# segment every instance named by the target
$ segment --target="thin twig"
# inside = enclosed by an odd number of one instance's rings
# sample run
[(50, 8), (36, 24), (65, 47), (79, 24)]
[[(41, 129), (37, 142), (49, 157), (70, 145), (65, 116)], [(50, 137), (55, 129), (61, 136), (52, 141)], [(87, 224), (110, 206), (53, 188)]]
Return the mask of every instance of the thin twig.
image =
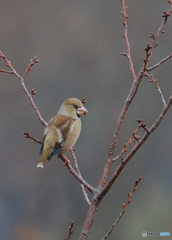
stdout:
[(36, 55), (34, 58), (30, 60), (30, 63), (28, 67), (23, 75), (23, 79), (28, 72), (29, 71), (32, 69), (32, 65), (33, 67), (35, 63), (39, 63), (39, 60), (35, 59), (38, 57)]
[(70, 240), (71, 236), (73, 232), (73, 224), (74, 226), (73, 221), (69, 227), (69, 231), (68, 238), (64, 240)]
[(153, 82), (157, 89), (162, 100), (164, 107), (166, 106), (166, 103), (161, 90), (158, 84), (157, 79), (155, 79), (153, 78), (153, 74), (150, 74), (150, 75), (146, 72), (145, 71), (144, 76), (145, 76), (151, 79), (150, 81)]
[(141, 119), (137, 119), (137, 122), (139, 122), (139, 126), (137, 128), (133, 133), (128, 142), (124, 144), (124, 148), (123, 149), (119, 155), (113, 159), (113, 162), (117, 161), (120, 157), (121, 158), (124, 153), (128, 151), (128, 149), (127, 148), (131, 145), (133, 141), (136, 143), (137, 143), (140, 137), (141, 136), (137, 135), (138, 132), (140, 128), (142, 128), (146, 130), (144, 131), (148, 131), (146, 127), (146, 125), (143, 120), (144, 119), (139, 120)]
[(121, 54), (127, 56), (129, 62), (131, 73), (133, 77), (134, 80), (136, 77), (133, 64), (131, 57), (130, 48), (130, 44), (128, 38), (128, 29), (127, 22), (128, 14), (126, 12), (126, 8), (124, 0), (121, 0), (122, 5), (123, 7), (123, 11), (121, 12), (123, 16), (124, 33), (124, 37), (126, 42), (127, 48), (127, 54), (125, 51)]
[(151, 46), (149, 46), (149, 43), (145, 49), (146, 53), (146, 58), (144, 60), (143, 73), (144, 75), (144, 71), (145, 72), (149, 62), (151, 54), (152, 54), (152, 51), (153, 47)]
[(149, 47), (149, 43), (145, 49), (146, 53), (146, 58), (144, 60), (144, 66), (142, 72), (143, 73), (145, 72), (148, 66), (148, 64), (150, 60), (150, 58), (152, 54), (153, 49), (157, 47), (158, 45), (158, 41), (160, 34), (164, 33), (164, 30), (163, 30), (166, 24), (168, 19), (172, 12), (172, 5), (171, 3), (170, 10), (169, 8), (168, 12), (163, 11), (163, 15), (162, 17), (164, 18), (155, 36), (151, 31), (151, 34), (149, 35), (153, 40), (151, 45)]
[(23, 132), (23, 133), (25, 136), (25, 138), (29, 138), (35, 141), (36, 142), (41, 144), (42, 142), (39, 140), (30, 135), (30, 133), (28, 132)]
[(66, 166), (72, 175), (82, 184), (92, 193), (94, 192), (94, 188), (85, 181), (72, 167), (70, 162), (64, 154), (59, 154), (59, 156), (64, 163), (64, 166)]
[[(2, 57), (6, 63), (6, 66), (10, 68), (11, 69), (10, 73), (9, 71), (5, 71), (5, 73), (8, 73), (13, 74), (20, 80), (22, 87), (24, 91), (28, 97), (30, 101), (30, 103), (34, 109), (38, 117), (38, 118), (43, 125), (46, 126), (47, 126), (47, 122), (43, 119), (39, 111), (34, 102), (32, 97), (33, 93), (33, 90), (30, 94), (26, 87), (24, 80), (24, 77), (21, 77), (14, 68), (11, 64), (10, 62), (0, 50), (0, 57)], [(39, 62), (40, 61), (35, 59), (37, 58), (35, 56), (34, 60), (32, 60), (29, 66), (23, 76), (25, 76), (27, 73), (35, 63)], [(4, 72), (4, 71), (5, 70), (1, 71)], [(35, 91), (34, 94), (36, 93)]]
[(137, 185), (138, 185), (142, 178), (141, 176), (138, 180), (136, 180), (134, 187), (131, 192), (132, 193), (128, 194), (128, 196), (127, 200), (125, 204), (123, 202), (123, 210), (120, 214), (116, 221), (115, 221), (110, 229), (107, 233), (101, 240), (106, 240), (112, 232), (114, 228), (123, 216), (129, 203), (131, 202), (131, 197), (133, 194), (137, 189)]
[(0, 67), (0, 72), (11, 74), (13, 74), (13, 71), (8, 71), (1, 68)]
[[(79, 169), (77, 159), (75, 153), (75, 148), (74, 148), (70, 150), (71, 153), (75, 163), (75, 167), (79, 175), (82, 177), (81, 173)], [(81, 188), (86, 201), (90, 206), (91, 204), (91, 203), (86, 192), (83, 184), (81, 184)]]
[(158, 67), (166, 61), (172, 57), (172, 53), (169, 55), (165, 58), (164, 58), (159, 62), (153, 66), (148, 68), (148, 69), (145, 70), (148, 72)]

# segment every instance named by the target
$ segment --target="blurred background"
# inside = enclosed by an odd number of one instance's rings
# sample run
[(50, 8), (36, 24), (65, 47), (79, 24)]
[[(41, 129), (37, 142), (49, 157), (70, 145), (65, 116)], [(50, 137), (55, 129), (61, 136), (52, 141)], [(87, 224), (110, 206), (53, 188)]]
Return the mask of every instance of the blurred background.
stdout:
[[(47, 122), (56, 114), (63, 101), (70, 97), (76, 97), (80, 99), (87, 96), (88, 103), (84, 106), (89, 110), (89, 115), (82, 118), (82, 132), (76, 144), (76, 154), (81, 172), (86, 181), (95, 187), (98, 185), (107, 157), (110, 144), (118, 117), (132, 83), (132, 78), (126, 57), (121, 56), (121, 52), (127, 48), (123, 37), (122, 10), (121, 1), (90, 0), (86, 1), (72, 0), (31, 1), (22, 0), (1, 0), (0, 15), (0, 49), (11, 62), (19, 74), (23, 74), (28, 66), (30, 59), (37, 55), (40, 63), (35, 65), (25, 78), (25, 82), (29, 92), (34, 87), (37, 93), (33, 98), (43, 117)], [(24, 92), (19, 81), (15, 76), (1, 73), (0, 78), (0, 189), (0, 240), (54, 240), (67, 238), (69, 224), (74, 221), (74, 232), (71, 239), (78, 239), (86, 217), (88, 209), (78, 182), (63, 166), (61, 160), (55, 157), (47, 163), (44, 169), (37, 169), (40, 145), (29, 139), (25, 139), (22, 132), (27, 131), (36, 138), (42, 139), (44, 128), (39, 121)], [(171, 190), (172, 178), (172, 136), (171, 119), (172, 115), (170, 110), (160, 126), (142, 147), (127, 165), (99, 207), (90, 235), (90, 240), (101, 239), (107, 232), (122, 210), (122, 205), (127, 199), (127, 195), (133, 188), (135, 180), (142, 176), (141, 181), (124, 216), (109, 239), (142, 239), (141, 231), (166, 232), (172, 232), (172, 216), (171, 212), (172, 194)], [(162, 10), (168, 10), (170, 5), (167, 1), (155, 0), (129, 0), (125, 2), (128, 7), (128, 33), (136, 75), (141, 68), (145, 54), (144, 48), (150, 43), (149, 32), (156, 32), (162, 20)], [(115, 154), (118, 155), (138, 125), (136, 118), (143, 118), (149, 128), (155, 122), (163, 107), (161, 99), (154, 85), (147, 78), (143, 78), (139, 89), (125, 119)], [(159, 40), (159, 45), (154, 51), (149, 66), (153, 65), (172, 52), (171, 40), (172, 36), (172, 18), (170, 17), (164, 33)], [(172, 92), (172, 60), (170, 60), (152, 72), (157, 79), (167, 101)], [(116, 162), (112, 165), (111, 176), (120, 162)], [(0, 58), (0, 68), (6, 68), (4, 61)], [(66, 156), (75, 164), (70, 153)], [(143, 135), (145, 131), (141, 130), (138, 135)]]

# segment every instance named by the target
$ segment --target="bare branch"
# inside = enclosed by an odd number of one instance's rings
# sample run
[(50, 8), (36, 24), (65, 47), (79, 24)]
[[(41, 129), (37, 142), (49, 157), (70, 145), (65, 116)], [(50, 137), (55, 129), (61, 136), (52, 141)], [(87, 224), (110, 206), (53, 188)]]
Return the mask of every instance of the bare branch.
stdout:
[(171, 15), (172, 11), (172, 2), (170, 8), (168, 11), (168, 12), (163, 11), (164, 15), (161, 17), (164, 17), (164, 19), (161, 24), (154, 39), (153, 40), (151, 47), (152, 45), (152, 48), (155, 48), (156, 47), (158, 43), (157, 42), (161, 33), (165, 33), (164, 32), (163, 30), (167, 22), (169, 16)]
[(159, 62), (153, 66), (148, 68), (146, 71), (148, 72), (158, 67), (163, 63), (172, 57), (172, 53), (169, 55), (165, 58), (164, 58)]
[(114, 182), (117, 178), (125, 166), (132, 157), (138, 150), (147, 139), (159, 125), (161, 123), (170, 107), (171, 107), (172, 103), (172, 97), (171, 95), (167, 104), (163, 109), (161, 113), (156, 121), (146, 133), (142, 138), (142, 139), (138, 141), (138, 142), (129, 153), (125, 158), (125, 159), (121, 161), (121, 163), (106, 185), (99, 195), (97, 196), (97, 200), (101, 201), (102, 199), (107, 193), (111, 187)]
[[(29, 92), (26, 87), (24, 80), (24, 78), (20, 76), (11, 64), (2, 52), (0, 50), (0, 57), (1, 57), (5, 60), (6, 64), (6, 66), (10, 68), (11, 70), (10, 72), (6, 71), (4, 72), (6, 73), (10, 73), (10, 74), (12, 73), (20, 80), (22, 87), (24, 91), (28, 97), (30, 101), (30, 103), (34, 109), (38, 117), (38, 118), (43, 125), (46, 126), (47, 126), (47, 123), (46, 122), (42, 117), (32, 98), (33, 92), (29, 93)], [(24, 75), (25, 76), (26, 74), (31, 68), (35, 63), (39, 62), (39, 60), (36, 60), (36, 56), (33, 61), (32, 59), (31, 62), (29, 66)], [(34, 94), (36, 93), (35, 91)]]
[(123, 202), (123, 211), (122, 211), (117, 219), (112, 226), (108, 232), (101, 240), (106, 240), (112, 232), (114, 228), (123, 216), (129, 203), (131, 202), (131, 197), (136, 190), (137, 190), (137, 186), (141, 180), (143, 178), (141, 177), (137, 180), (136, 181), (134, 187), (130, 194), (128, 194), (128, 196), (127, 200), (125, 204)]
[[(78, 174), (82, 177), (81, 173), (79, 169), (77, 159), (75, 153), (75, 148), (74, 148), (70, 150), (75, 163), (76, 171), (77, 169)], [(86, 201), (88, 204), (89, 205), (91, 205), (91, 203), (86, 192), (83, 184), (81, 184), (81, 188)]]
[(41, 144), (42, 142), (39, 140), (30, 135), (30, 133), (28, 132), (23, 132), (23, 133), (25, 136), (25, 138), (29, 138), (35, 141), (36, 142)]
[(137, 128), (133, 133), (128, 142), (124, 144), (124, 148), (123, 149), (119, 155), (113, 159), (113, 162), (117, 161), (120, 157), (121, 158), (124, 153), (128, 151), (128, 149), (127, 149), (132, 143), (133, 142), (137, 143), (140, 137), (139, 135), (136, 135), (138, 132), (140, 128), (142, 128), (146, 130), (144, 131), (148, 131), (146, 127), (146, 125), (143, 120), (144, 119), (139, 120), (141, 119), (137, 119), (137, 122), (139, 122), (139, 126)]
[(152, 33), (148, 36), (153, 39), (151, 46), (147, 45), (146, 49), (145, 47), (146, 55), (146, 59), (144, 59), (144, 62), (143, 73), (146, 71), (150, 58), (152, 54), (153, 49), (157, 47), (158, 45), (158, 40), (161, 33), (164, 33), (164, 30), (163, 30), (167, 22), (169, 16), (171, 15), (172, 11), (172, 5), (171, 3), (170, 10), (169, 8), (168, 12), (163, 11), (164, 15), (163, 16), (164, 18), (156, 34), (156, 36), (151, 32)]
[(69, 227), (69, 231), (68, 238), (64, 240), (70, 240), (71, 236), (73, 232), (73, 224), (74, 226), (73, 221)]
[(29, 71), (32, 69), (32, 65), (33, 67), (35, 63), (39, 63), (39, 60), (35, 59), (38, 57), (36, 55), (34, 58), (30, 60), (30, 63), (27, 69), (23, 75), (23, 79), (28, 72)]
[(0, 72), (11, 74), (13, 74), (13, 71), (8, 71), (0, 68)]
[(150, 57), (152, 53), (152, 48), (154, 47), (150, 46), (149, 47), (149, 43), (145, 49), (146, 53), (146, 59), (145, 57), (144, 61), (143, 74), (145, 72), (150, 59)]
[(124, 37), (126, 42), (127, 48), (127, 54), (125, 51), (122, 53), (121, 54), (125, 56), (127, 56), (129, 62), (130, 68), (131, 73), (133, 77), (134, 80), (136, 77), (133, 64), (131, 57), (130, 48), (130, 44), (128, 38), (128, 29), (127, 22), (128, 14), (126, 12), (126, 8), (124, 0), (121, 0), (121, 1), (123, 8), (123, 12), (121, 12), (123, 16), (124, 33)]
[[(105, 186), (110, 169), (114, 158), (113, 159), (113, 155), (117, 145), (121, 129), (125, 117), (133, 99), (135, 95), (136, 94), (141, 81), (144, 73), (146, 70), (153, 50), (157, 45), (158, 44), (157, 42), (161, 33), (163, 32), (163, 29), (167, 21), (167, 20), (165, 17), (158, 29), (156, 36), (154, 36), (151, 46), (147, 45), (147, 46), (145, 49), (146, 53), (146, 57), (144, 60), (144, 64), (140, 71), (138, 75), (134, 80), (127, 98), (125, 102), (117, 122), (116, 128), (114, 133), (110, 149), (109, 154), (109, 156), (106, 162), (106, 163), (102, 177), (100, 181), (99, 186), (101, 188)], [(170, 15), (172, 11), (172, 4), (168, 12)], [(123, 0), (121, 0), (122, 4), (126, 5), (125, 4)]]
[[(154, 36), (151, 46), (147, 46), (146, 51), (146, 58), (143, 66), (140, 70), (137, 76), (134, 80), (126, 100), (122, 109), (119, 117), (117, 123), (114, 133), (107, 161), (106, 162), (102, 176), (99, 183), (98, 189), (100, 192), (96, 197), (94, 201), (92, 202), (87, 215), (82, 232), (81, 233), (80, 240), (87, 240), (94, 219), (100, 202), (109, 190), (114, 182), (121, 172), (125, 165), (140, 147), (146, 140), (149, 137), (150, 133), (149, 134), (150, 129), (146, 132), (145, 137), (138, 141), (138, 142), (135, 146), (121, 163), (107, 184), (107, 180), (111, 166), (113, 162), (113, 158), (114, 152), (116, 148), (120, 134), (121, 128), (125, 118), (126, 114), (137, 91), (143, 76), (143, 74), (146, 70), (153, 50), (158, 44), (157, 40), (158, 41), (160, 34), (164, 32), (163, 30), (168, 18), (172, 11), (172, 3), (168, 12), (168, 16), (164, 17), (164, 19), (161, 24), (157, 32), (156, 36)], [(168, 104), (164, 108), (159, 118), (155, 124), (156, 128), (161, 122), (172, 103), (172, 97), (170, 97)], [(122, 4), (125, 6), (124, 0), (121, 0)], [(131, 152), (131, 157), (130, 155)]]
[(151, 79), (150, 81), (154, 83), (158, 91), (164, 105), (165, 108), (166, 104), (166, 103), (161, 90), (157, 82), (157, 81), (158, 80), (153, 78), (153, 74), (150, 74), (150, 75), (146, 72), (145, 71), (144, 76), (145, 76)]
[(64, 163), (64, 166), (66, 166), (72, 175), (82, 184), (92, 193), (94, 193), (94, 188), (90, 185), (78, 174), (77, 173), (72, 167), (70, 162), (66, 157), (64, 154), (59, 154), (59, 156)]

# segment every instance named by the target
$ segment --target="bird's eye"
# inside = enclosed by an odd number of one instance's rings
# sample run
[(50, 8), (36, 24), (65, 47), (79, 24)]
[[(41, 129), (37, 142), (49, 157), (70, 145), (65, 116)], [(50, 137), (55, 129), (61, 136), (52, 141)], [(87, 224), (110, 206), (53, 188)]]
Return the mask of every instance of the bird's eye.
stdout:
[(73, 105), (73, 106), (77, 111), (78, 107), (77, 105)]

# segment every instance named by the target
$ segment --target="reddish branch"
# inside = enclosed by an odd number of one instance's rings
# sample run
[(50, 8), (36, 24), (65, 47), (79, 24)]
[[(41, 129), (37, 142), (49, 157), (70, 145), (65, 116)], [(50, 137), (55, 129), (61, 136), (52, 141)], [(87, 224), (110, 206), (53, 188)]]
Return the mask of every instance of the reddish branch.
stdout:
[(28, 132), (23, 132), (23, 133), (25, 136), (25, 138), (29, 138), (35, 141), (36, 142), (41, 144), (42, 142), (39, 140), (30, 135), (30, 133)]
[(153, 78), (153, 74), (150, 74), (150, 75), (146, 72), (145, 71), (144, 76), (146, 76), (151, 79), (150, 81), (154, 83), (158, 91), (164, 105), (165, 108), (166, 104), (166, 103), (161, 90), (158, 84), (157, 79), (155, 79)]
[(82, 184), (92, 193), (94, 193), (94, 188), (85, 181), (81, 176), (82, 175), (77, 174), (77, 173), (72, 167), (70, 162), (66, 157), (64, 154), (59, 154), (59, 156), (64, 163), (65, 165), (73, 176)]
[(158, 63), (153, 66), (148, 68), (147, 71), (148, 72), (158, 67), (163, 63), (172, 57), (172, 52), (171, 54), (167, 56), (167, 57), (163, 59)]
[(123, 211), (122, 211), (117, 219), (112, 226), (108, 232), (105, 236), (105, 237), (102, 238), (102, 240), (106, 240), (112, 232), (114, 228), (123, 216), (129, 203), (131, 202), (131, 197), (133, 194), (137, 189), (137, 185), (138, 185), (142, 178), (141, 176), (138, 180), (136, 180), (134, 187), (130, 194), (128, 194), (128, 197), (126, 203), (123, 203)]
[[(163, 30), (167, 22), (169, 16), (171, 15), (172, 11), (172, 4), (171, 0), (167, 1), (171, 4), (170, 9), (169, 8), (168, 12), (163, 11), (163, 15), (162, 16), (164, 19), (161, 24), (155, 36), (152, 32), (151, 32), (149, 36), (153, 39), (151, 46), (147, 45), (146, 49), (145, 47), (146, 55), (146, 59), (144, 59), (144, 63), (143, 72), (145, 72), (147, 68), (149, 60), (150, 60), (150, 56), (152, 55), (152, 50), (158, 46), (158, 40), (161, 33), (165, 33), (164, 32)], [(162, 61), (161, 65), (165, 60), (163, 62), (163, 58)], [(170, 58), (169, 56), (168, 60)]]
[[(109, 190), (116, 179), (126, 164), (135, 153), (146, 140), (149, 136), (156, 128), (160, 123), (164, 117), (171, 105), (172, 100), (171, 96), (168, 103), (164, 108), (160, 116), (157, 121), (139, 142), (135, 146), (121, 163), (107, 184), (107, 180), (111, 166), (114, 160), (113, 155), (117, 145), (122, 125), (125, 117), (134, 97), (137, 92), (139, 86), (145, 71), (146, 71), (153, 50), (158, 44), (158, 40), (161, 33), (163, 33), (163, 30), (168, 18), (172, 11), (172, 4), (170, 0), (171, 6), (167, 13), (163, 14), (164, 19), (161, 24), (157, 32), (156, 36), (153, 36), (153, 41), (150, 47), (148, 44), (145, 49), (146, 53), (146, 57), (144, 60), (143, 66), (139, 72), (138, 76), (135, 78), (133, 82), (127, 98), (125, 102), (119, 117), (113, 137), (111, 145), (109, 152), (108, 158), (105, 165), (103, 174), (98, 187), (98, 192), (93, 199), (87, 215), (81, 235), (79, 240), (87, 240), (90, 230), (100, 202)], [(124, 0), (121, 0), (124, 10), (125, 6)], [(127, 18), (124, 19), (127, 21)]]
[(33, 88), (30, 94), (26, 87), (24, 80), (24, 77), (28, 72), (34, 64), (39, 62), (40, 61), (35, 59), (37, 58), (35, 56), (33, 60), (31, 60), (31, 61), (28, 68), (27, 69), (24, 74), (23, 77), (20, 76), (5, 56), (0, 50), (0, 57), (1, 57), (5, 60), (6, 64), (6, 66), (10, 68), (11, 70), (12, 71), (8, 71), (0, 69), (0, 72), (8, 73), (13, 74), (20, 80), (22, 87), (24, 91), (28, 97), (30, 101), (30, 103), (34, 109), (38, 117), (38, 118), (43, 125), (46, 126), (47, 124), (43, 118), (42, 117), (40, 113), (33, 100), (32, 95), (34, 95), (36, 93)]
[[(119, 117), (113, 137), (109, 153), (109, 156), (106, 163), (104, 170), (103, 175), (100, 181), (99, 187), (101, 188), (105, 186), (112, 162), (113, 162), (113, 155), (117, 145), (122, 125), (127, 112), (129, 107), (131, 104), (134, 97), (137, 92), (139, 86), (145, 71), (146, 71), (150, 57), (154, 48), (156, 47), (158, 39), (159, 39), (160, 33), (162, 33), (164, 27), (167, 21), (167, 18), (164, 18), (157, 32), (156, 36), (154, 36), (151, 46), (148, 45), (145, 49), (146, 51), (146, 57), (144, 60), (144, 64), (135, 80), (134, 80), (127, 98), (125, 102)], [(169, 10), (168, 9), (168, 14), (171, 14), (172, 10), (172, 4)], [(121, 2), (124, 4), (124, 1)]]
[(30, 60), (30, 63), (27, 69), (23, 75), (23, 79), (28, 72), (29, 71), (32, 69), (32, 65), (33, 67), (35, 63), (39, 63), (39, 60), (35, 59), (38, 57), (36, 55), (34, 58)]
[(121, 158), (124, 153), (128, 151), (128, 149), (127, 149), (132, 143), (133, 142), (137, 143), (140, 137), (141, 136), (137, 135), (138, 132), (140, 128), (142, 128), (146, 131), (148, 131), (147, 127), (146, 129), (146, 125), (143, 120), (144, 119), (139, 120), (141, 119), (137, 119), (137, 122), (139, 122), (139, 125), (136, 130), (135, 130), (127, 143), (125, 143), (124, 147), (120, 154), (115, 158), (114, 157), (113, 161), (117, 161), (120, 157)]
[[(78, 173), (81, 177), (82, 177), (81, 173), (79, 169), (77, 159), (75, 153), (75, 148), (74, 148), (70, 150), (73, 158), (75, 162), (75, 166)], [(81, 184), (81, 188), (86, 201), (90, 206), (91, 204), (91, 203), (86, 192), (83, 184)]]
[(121, 163), (106, 185), (103, 190), (98, 193), (93, 200), (89, 209), (89, 210), (83, 229), (80, 238), (80, 240), (84, 240), (88, 239), (88, 237), (94, 218), (98, 209), (98, 207), (101, 201), (110, 189), (114, 182), (120, 174), (123, 169), (128, 162), (132, 157), (138, 150), (147, 139), (159, 125), (164, 118), (167, 112), (171, 106), (172, 104), (172, 95), (169, 99), (169, 101), (165, 107), (164, 107), (162, 112), (157, 120), (152, 126), (146, 133), (141, 140), (138, 141), (138, 142), (125, 158), (125, 159), (121, 161)]
[(125, 166), (129, 161), (132, 157), (138, 150), (143, 144), (147, 139), (159, 125), (161, 123), (170, 107), (171, 107), (172, 103), (172, 97), (171, 95), (167, 104), (163, 109), (160, 115), (156, 121), (150, 128), (142, 138), (142, 139), (138, 141), (138, 142), (129, 153), (121, 163), (115, 172), (110, 179), (107, 184), (101, 192), (97, 197), (97, 200), (101, 201), (102, 199), (107, 193), (110, 189), (112, 185), (119, 175)]
[(129, 62), (131, 73), (133, 77), (134, 80), (136, 77), (134, 69), (133, 64), (131, 57), (130, 50), (130, 46), (128, 38), (128, 29), (127, 22), (128, 14), (126, 12), (126, 8), (124, 0), (121, 0), (121, 2), (123, 7), (123, 11), (121, 11), (121, 12), (123, 16), (124, 33), (124, 37), (126, 42), (127, 48), (127, 54), (125, 51), (121, 53), (122, 55), (127, 56)]
[(70, 240), (71, 236), (73, 232), (73, 221), (69, 227), (69, 231), (68, 238), (64, 240)]

